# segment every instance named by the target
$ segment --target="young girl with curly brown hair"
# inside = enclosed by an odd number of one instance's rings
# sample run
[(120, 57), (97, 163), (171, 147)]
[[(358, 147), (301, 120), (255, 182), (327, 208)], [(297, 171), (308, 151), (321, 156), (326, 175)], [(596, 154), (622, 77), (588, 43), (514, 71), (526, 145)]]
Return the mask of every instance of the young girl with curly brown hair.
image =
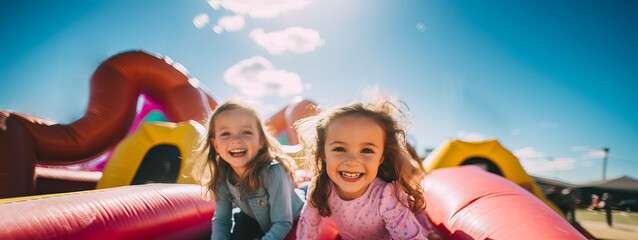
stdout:
[(307, 203), (302, 210), (296, 234), (298, 239), (317, 239), (319, 232), (319, 227), (323, 217), (330, 217), (335, 223), (342, 239), (425, 239), (428, 234), (414, 214), (424, 209), (426, 205), (420, 183), (424, 173), (411, 163), (411, 157), (406, 149), (405, 130), (397, 119), (405, 116), (395, 103), (387, 98), (371, 103), (355, 102), (348, 105), (327, 110), (314, 117), (310, 117), (299, 122), (297, 128), (306, 147), (310, 151), (307, 155), (314, 168), (314, 178), (309, 189)]

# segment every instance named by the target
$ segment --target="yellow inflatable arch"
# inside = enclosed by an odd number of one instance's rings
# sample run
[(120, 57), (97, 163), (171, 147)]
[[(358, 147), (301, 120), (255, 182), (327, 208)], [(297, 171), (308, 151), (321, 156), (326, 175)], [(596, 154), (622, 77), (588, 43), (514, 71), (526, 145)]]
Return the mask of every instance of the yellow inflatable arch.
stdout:
[(466, 142), (458, 140), (450, 140), (438, 146), (423, 162), (424, 169), (429, 172), (435, 169), (453, 167), (464, 165), (475, 164), (491, 172), (502, 176), (508, 179), (526, 189), (536, 196), (562, 216), (561, 212), (554, 204), (547, 200), (539, 188), (525, 171), (516, 157), (496, 140), (491, 140), (479, 142)]
[(156, 182), (165, 183), (187, 183), (196, 184), (195, 180), (190, 176), (194, 163), (193, 159), (195, 151), (199, 143), (206, 135), (206, 130), (202, 125), (192, 120), (178, 123), (166, 122), (146, 122), (136, 131), (124, 139), (115, 149), (110, 159), (103, 169), (103, 176), (97, 185), (97, 189)]

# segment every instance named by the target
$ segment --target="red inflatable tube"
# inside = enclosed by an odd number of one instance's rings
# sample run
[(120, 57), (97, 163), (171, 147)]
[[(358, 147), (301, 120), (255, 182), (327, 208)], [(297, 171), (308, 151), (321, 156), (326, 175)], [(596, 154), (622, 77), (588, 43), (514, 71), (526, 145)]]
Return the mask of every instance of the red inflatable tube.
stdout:
[(512, 182), (502, 177), (485, 171), (475, 166), (461, 166), (463, 167), (446, 168), (434, 170), (425, 177), (422, 184), (425, 191), (425, 197), (427, 204), (426, 211), (433, 224), (439, 227), (441, 231), (448, 234), (451, 239), (516, 239), (521, 240), (530, 239), (586, 239), (564, 219), (535, 196)]
[(277, 136), (280, 132), (285, 131), (287, 134), (289, 145), (294, 145), (298, 144), (298, 138), (296, 132), (293, 128), (295, 121), (311, 116), (317, 115), (319, 111), (316, 104), (309, 100), (299, 100), (301, 101), (294, 102), (290, 104), (275, 114), (264, 123), (268, 128), (268, 133), (272, 136)]
[(89, 103), (85, 115), (75, 122), (68, 124), (57, 124), (37, 117), (11, 112), (0, 112), (0, 150), (3, 154), (0, 158), (0, 198), (14, 197), (34, 194), (34, 167), (36, 162), (42, 164), (69, 164), (76, 163), (102, 152), (122, 139), (133, 122), (137, 98), (140, 92), (162, 102), (175, 122), (194, 120), (204, 125), (211, 111), (218, 104), (200, 89), (185, 75), (171, 65), (172, 61), (154, 56), (142, 51), (132, 51), (118, 54), (104, 61), (96, 70), (91, 78)]
[(86, 239), (205, 239), (210, 238), (211, 228), (211, 221), (214, 211), (214, 206), (212, 202), (202, 200), (200, 196), (200, 187), (196, 185), (172, 184), (151, 184), (130, 186), (63, 195), (48, 195), (38, 199), (32, 199), (0, 204), (0, 212), (2, 216), (0, 220), (0, 239), (63, 239), (67, 240)]

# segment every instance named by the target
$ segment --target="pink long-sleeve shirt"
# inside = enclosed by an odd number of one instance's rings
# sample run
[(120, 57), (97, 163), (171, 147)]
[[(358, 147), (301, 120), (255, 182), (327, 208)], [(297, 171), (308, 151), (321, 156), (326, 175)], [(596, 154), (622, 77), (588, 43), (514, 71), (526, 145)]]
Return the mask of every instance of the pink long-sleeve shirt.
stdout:
[[(356, 199), (347, 201), (342, 199), (336, 192), (334, 183), (328, 200), (328, 204), (331, 210), (331, 217), (338, 229), (340, 237), (345, 240), (356, 239), (427, 239), (425, 230), (415, 215), (408, 209), (405, 194), (399, 190), (401, 202), (398, 201), (394, 193), (394, 184), (388, 183), (377, 177), (369, 186), (364, 194)], [(319, 235), (319, 228), (322, 218), (317, 209), (307, 204), (302, 209), (296, 234), (297, 239), (317, 239)]]

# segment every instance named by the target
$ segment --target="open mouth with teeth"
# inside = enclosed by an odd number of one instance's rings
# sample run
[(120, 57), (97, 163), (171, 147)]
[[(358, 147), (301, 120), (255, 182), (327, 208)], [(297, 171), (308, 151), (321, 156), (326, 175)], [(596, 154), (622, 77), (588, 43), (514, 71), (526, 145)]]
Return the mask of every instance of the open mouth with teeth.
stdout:
[(232, 157), (242, 157), (246, 155), (247, 150), (245, 149), (232, 149), (234, 150), (230, 150), (229, 153)]
[(361, 178), (364, 174), (365, 173), (355, 172), (351, 172), (341, 171), (339, 172), (342, 178), (346, 181), (356, 181)]

